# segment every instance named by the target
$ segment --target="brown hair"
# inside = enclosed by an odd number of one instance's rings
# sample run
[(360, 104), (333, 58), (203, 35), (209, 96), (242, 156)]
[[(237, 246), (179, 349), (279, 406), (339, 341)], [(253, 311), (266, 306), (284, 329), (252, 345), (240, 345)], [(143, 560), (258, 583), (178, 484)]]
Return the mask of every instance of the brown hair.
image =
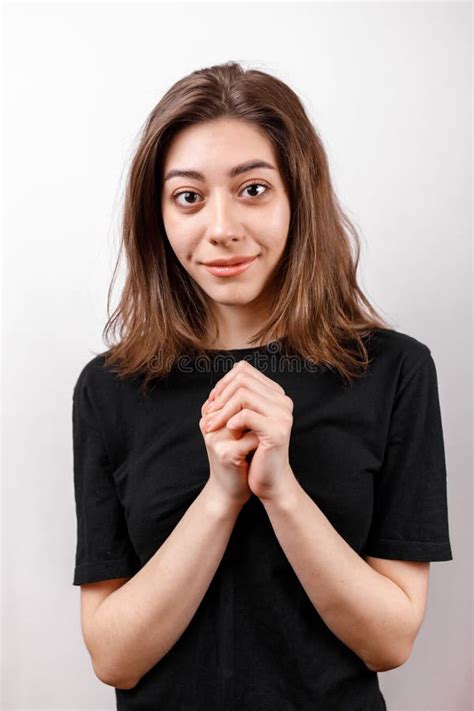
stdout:
[[(195, 71), (175, 83), (154, 107), (146, 121), (132, 161), (126, 185), (120, 249), (108, 295), (107, 308), (108, 320), (102, 335), (109, 349), (103, 353), (106, 366), (114, 366), (120, 377), (143, 374), (145, 388), (152, 378), (165, 375), (180, 356), (190, 351), (207, 355), (205, 344), (212, 343), (217, 333), (217, 326), (207, 308), (208, 297), (177, 260), (166, 236), (160, 208), (162, 169), (165, 154), (172, 137), (184, 127), (221, 118), (241, 119), (263, 129), (273, 145), (291, 206), (291, 215), (287, 242), (275, 282), (281, 286), (274, 295), (271, 317), (250, 343), (259, 345), (278, 338), (285, 348), (291, 348), (304, 358), (338, 371), (348, 381), (363, 374), (370, 361), (363, 339), (377, 328), (391, 328), (378, 315), (361, 290), (356, 279), (360, 248), (357, 232), (342, 209), (332, 187), (327, 157), (321, 140), (294, 91), (281, 80), (257, 69), (244, 69), (238, 62), (229, 62)], [(110, 298), (122, 250), (126, 253), (127, 265), (126, 278), (118, 306), (110, 317)], [(354, 239), (355, 251), (351, 251), (350, 235)]]

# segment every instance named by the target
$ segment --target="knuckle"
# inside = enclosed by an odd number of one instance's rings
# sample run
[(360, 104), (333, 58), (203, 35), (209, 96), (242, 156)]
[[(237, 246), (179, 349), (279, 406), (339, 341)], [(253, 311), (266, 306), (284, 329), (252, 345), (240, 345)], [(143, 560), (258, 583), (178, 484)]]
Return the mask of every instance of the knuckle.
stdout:
[(244, 399), (247, 400), (250, 393), (250, 391), (248, 387), (245, 383), (241, 383), (238, 387), (235, 394), (238, 395), (240, 400)]
[(219, 459), (223, 465), (228, 466), (232, 463), (232, 453), (228, 445), (222, 444), (219, 448), (219, 453), (218, 455)]
[(223, 442), (215, 442), (213, 445), (213, 450), (214, 454), (219, 461), (222, 459)]

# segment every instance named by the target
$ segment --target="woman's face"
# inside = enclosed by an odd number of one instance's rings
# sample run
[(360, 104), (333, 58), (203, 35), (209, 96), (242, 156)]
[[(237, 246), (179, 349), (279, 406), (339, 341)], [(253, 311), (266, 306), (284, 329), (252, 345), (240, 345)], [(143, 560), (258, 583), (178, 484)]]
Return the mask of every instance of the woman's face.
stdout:
[[(287, 240), (290, 220), (290, 204), (271, 143), (264, 133), (250, 123), (234, 119), (221, 119), (185, 128), (174, 137), (166, 154), (163, 167), (161, 205), (164, 225), (169, 242), (177, 258), (184, 268), (215, 304), (242, 306), (260, 304), (258, 298), (269, 284), (282, 255)], [(215, 275), (204, 264), (219, 259), (227, 260), (233, 257), (255, 257), (252, 263), (240, 274), (229, 276)], [(258, 161), (269, 164), (249, 167)]]

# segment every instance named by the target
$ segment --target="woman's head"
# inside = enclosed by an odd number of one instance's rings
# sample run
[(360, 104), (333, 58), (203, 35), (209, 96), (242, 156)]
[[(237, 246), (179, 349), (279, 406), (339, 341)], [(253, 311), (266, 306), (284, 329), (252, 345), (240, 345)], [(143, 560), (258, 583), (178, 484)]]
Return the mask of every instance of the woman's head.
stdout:
[[(155, 375), (162, 375), (181, 354), (193, 350), (202, 353), (230, 323), (259, 325), (251, 342), (256, 344), (279, 338), (303, 356), (337, 369), (347, 378), (358, 376), (357, 368), (367, 366), (367, 354), (361, 338), (373, 329), (386, 327), (357, 285), (356, 274), (359, 257), (358, 236), (334, 195), (324, 146), (295, 92), (278, 78), (256, 69), (245, 70), (237, 63), (231, 62), (195, 71), (175, 83), (160, 100), (147, 119), (130, 168), (125, 197), (122, 246), (127, 258), (126, 279), (119, 304), (103, 331), (118, 337), (106, 353), (109, 364), (117, 364), (122, 375), (143, 372), (146, 381)], [(201, 263), (236, 255), (259, 256), (241, 276), (226, 278), (212, 275)], [(228, 176), (231, 169), (255, 158), (273, 166)], [(177, 176), (164, 180), (172, 170), (194, 170), (204, 178)], [(359, 362), (347, 344), (355, 342), (363, 358)], [(352, 253), (350, 237), (355, 241)]]
[[(174, 135), (163, 161), (161, 183), (161, 211), (167, 238), (178, 261), (209, 302), (209, 310), (213, 312), (223, 334), (256, 330), (271, 314), (274, 294), (278, 289), (277, 276), (287, 242), (291, 212), (290, 200), (275, 150), (265, 131), (253, 122), (232, 118), (220, 118), (191, 125)], [(241, 273), (233, 275), (211, 273), (206, 265), (215, 260), (241, 259), (253, 256), (253, 262)]]

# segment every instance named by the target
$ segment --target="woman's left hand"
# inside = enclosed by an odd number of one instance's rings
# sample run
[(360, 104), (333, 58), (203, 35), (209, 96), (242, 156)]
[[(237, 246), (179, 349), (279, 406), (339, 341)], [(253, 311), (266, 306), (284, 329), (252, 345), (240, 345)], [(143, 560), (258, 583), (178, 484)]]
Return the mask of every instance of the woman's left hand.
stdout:
[(290, 466), (288, 450), (293, 420), (293, 401), (285, 393), (282, 387), (259, 371), (246, 361), (242, 360), (236, 363), (215, 386), (204, 409), (206, 416), (213, 417), (206, 431), (213, 430), (225, 426), (232, 432), (234, 437), (239, 438), (243, 431), (250, 430), (256, 434), (259, 444), (251, 456), (248, 474), (248, 487), (259, 499), (274, 499), (282, 496), (285, 489), (295, 478)]

